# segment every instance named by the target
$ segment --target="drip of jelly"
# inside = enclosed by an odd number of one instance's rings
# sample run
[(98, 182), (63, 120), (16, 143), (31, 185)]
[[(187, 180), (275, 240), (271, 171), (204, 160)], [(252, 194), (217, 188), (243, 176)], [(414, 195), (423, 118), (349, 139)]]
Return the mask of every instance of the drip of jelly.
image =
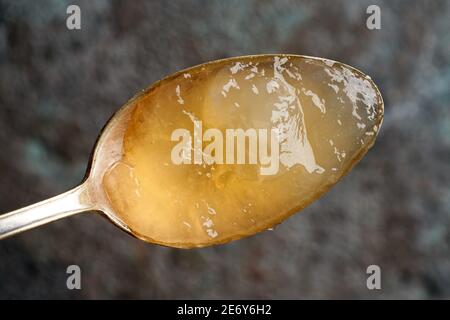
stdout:
[[(151, 242), (176, 247), (198, 247), (221, 243), (244, 237), (269, 228), (311, 203), (338, 181), (373, 145), (383, 117), (383, 103), (380, 93), (369, 77), (350, 67), (330, 60), (297, 56), (275, 56), (269, 55), (228, 59), (198, 66), (178, 73), (158, 83), (130, 103), (131, 115), (126, 125), (121, 158), (108, 169), (103, 178), (103, 188), (117, 217), (136, 235)], [(236, 133), (239, 128), (246, 134), (240, 145), (237, 136), (227, 136), (227, 131)], [(237, 160), (240, 151), (241, 159)]]

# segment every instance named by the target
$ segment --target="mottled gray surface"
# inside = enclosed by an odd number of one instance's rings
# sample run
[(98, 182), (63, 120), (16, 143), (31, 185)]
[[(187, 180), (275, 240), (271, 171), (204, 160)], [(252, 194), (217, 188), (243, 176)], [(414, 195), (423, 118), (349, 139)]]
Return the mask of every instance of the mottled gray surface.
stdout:
[[(76, 185), (83, 177), (90, 151), (100, 129), (113, 112), (137, 91), (165, 75), (182, 68), (217, 58), (254, 53), (283, 52), (327, 57), (350, 64), (371, 75), (382, 91), (386, 106), (385, 122), (376, 145), (356, 168), (327, 195), (274, 230), (227, 245), (199, 250), (184, 251), (145, 244), (121, 232), (102, 218), (89, 214), (75, 216), (0, 242), (0, 298), (450, 298), (450, 1), (115, 1), (39, 1), (0, 1), (0, 212), (5, 212), (62, 192)], [(82, 31), (68, 31), (65, 26), (66, 8), (69, 3), (78, 3), (82, 10)], [(380, 4), (382, 12), (382, 30), (370, 31), (365, 28), (365, 8), (372, 3)], [(70, 291), (65, 288), (66, 266), (77, 263), (82, 269), (82, 291)], [(365, 269), (370, 264), (380, 264), (383, 274), (381, 291), (367, 291)]]

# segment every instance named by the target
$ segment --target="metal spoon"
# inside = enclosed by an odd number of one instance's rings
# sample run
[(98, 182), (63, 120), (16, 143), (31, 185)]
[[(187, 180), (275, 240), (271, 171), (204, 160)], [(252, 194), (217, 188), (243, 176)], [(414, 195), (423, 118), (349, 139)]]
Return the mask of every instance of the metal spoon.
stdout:
[[(304, 207), (322, 195), (355, 165), (373, 144), (383, 119), (383, 101), (377, 88), (370, 78), (352, 67), (328, 59), (291, 55), (261, 55), (224, 59), (207, 63), (178, 72), (154, 84), (131, 99), (111, 118), (102, 131), (96, 143), (85, 178), (79, 186), (58, 196), (0, 216), (0, 239), (81, 212), (90, 211), (102, 214), (123, 230), (144, 241), (181, 248), (199, 247), (222, 243), (241, 238), (271, 227)], [(182, 172), (192, 185), (191, 202), (180, 186), (180, 192), (169, 195), (170, 186), (163, 181), (151, 182), (162, 186), (154, 195), (155, 199), (172, 208), (172, 202), (185, 201), (166, 212), (150, 212), (149, 215), (162, 215), (155, 220), (137, 221), (120, 203), (132, 204), (139, 199), (131, 197), (121, 185), (105, 188), (105, 174), (124, 159), (126, 137), (139, 112), (147, 112), (151, 109), (164, 130), (176, 128), (176, 122), (195, 123), (195, 119), (224, 128), (235, 123), (249, 126), (262, 123), (281, 128), (280, 149), (280, 166), (272, 177), (260, 173), (261, 164), (223, 164), (182, 166), (171, 163), (160, 163), (162, 178), (174, 172)], [(168, 135), (164, 143), (154, 142), (156, 148), (163, 149), (170, 145)], [(156, 108), (153, 99), (161, 99), (168, 110)], [(204, 92), (205, 96), (189, 96), (189, 92)], [(168, 111), (171, 116), (163, 122), (162, 118)], [(265, 106), (251, 106), (253, 100)], [(202, 178), (194, 179), (193, 175), (203, 173)], [(215, 196), (221, 189), (224, 197)], [(205, 179), (208, 184), (204, 186), (199, 179)], [(198, 101), (205, 104), (199, 110)], [(335, 144), (341, 140), (341, 150)], [(217, 109), (215, 103), (223, 104)], [(257, 191), (251, 194), (250, 187)], [(176, 180), (180, 184), (189, 182)], [(292, 133), (289, 128), (298, 130)]]

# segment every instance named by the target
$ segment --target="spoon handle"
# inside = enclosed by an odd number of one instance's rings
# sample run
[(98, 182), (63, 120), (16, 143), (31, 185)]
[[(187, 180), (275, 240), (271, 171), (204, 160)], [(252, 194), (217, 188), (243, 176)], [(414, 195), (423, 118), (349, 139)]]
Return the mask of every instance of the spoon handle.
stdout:
[(90, 203), (85, 184), (83, 184), (69, 191), (54, 197), (20, 209), (1, 215), (0, 216), (0, 239), (2, 239), (38, 226), (66, 217), (80, 212), (92, 210), (94, 206)]

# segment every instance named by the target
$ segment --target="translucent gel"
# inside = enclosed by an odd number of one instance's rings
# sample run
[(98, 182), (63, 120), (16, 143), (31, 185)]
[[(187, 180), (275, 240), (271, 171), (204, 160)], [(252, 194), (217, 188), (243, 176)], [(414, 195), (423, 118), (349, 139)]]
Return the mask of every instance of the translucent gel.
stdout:
[[(118, 216), (136, 235), (156, 243), (179, 247), (194, 247), (221, 243), (247, 236), (271, 227), (311, 203), (338, 181), (367, 151), (374, 142), (383, 118), (383, 104), (380, 94), (370, 78), (352, 68), (339, 63), (321, 59), (291, 56), (259, 56), (220, 61), (193, 68), (162, 81), (131, 103), (132, 112), (124, 135), (122, 159), (109, 168), (103, 179), (103, 185), (112, 207)], [(202, 135), (194, 136), (194, 127), (200, 120), (202, 133), (214, 127), (224, 134), (223, 154), (226, 155), (226, 129), (276, 130), (279, 144), (279, 160), (277, 173), (262, 174), (260, 158), (256, 163), (249, 163), (250, 151), (246, 149), (246, 164), (209, 164), (204, 161), (202, 150), (212, 141), (204, 141)], [(171, 154), (178, 141), (172, 141), (172, 133), (181, 127), (190, 131), (192, 138), (192, 148), (185, 150), (183, 155), (191, 160), (192, 164), (174, 164)], [(194, 143), (201, 144), (202, 149), (193, 150)], [(202, 162), (195, 165), (194, 157)]]

